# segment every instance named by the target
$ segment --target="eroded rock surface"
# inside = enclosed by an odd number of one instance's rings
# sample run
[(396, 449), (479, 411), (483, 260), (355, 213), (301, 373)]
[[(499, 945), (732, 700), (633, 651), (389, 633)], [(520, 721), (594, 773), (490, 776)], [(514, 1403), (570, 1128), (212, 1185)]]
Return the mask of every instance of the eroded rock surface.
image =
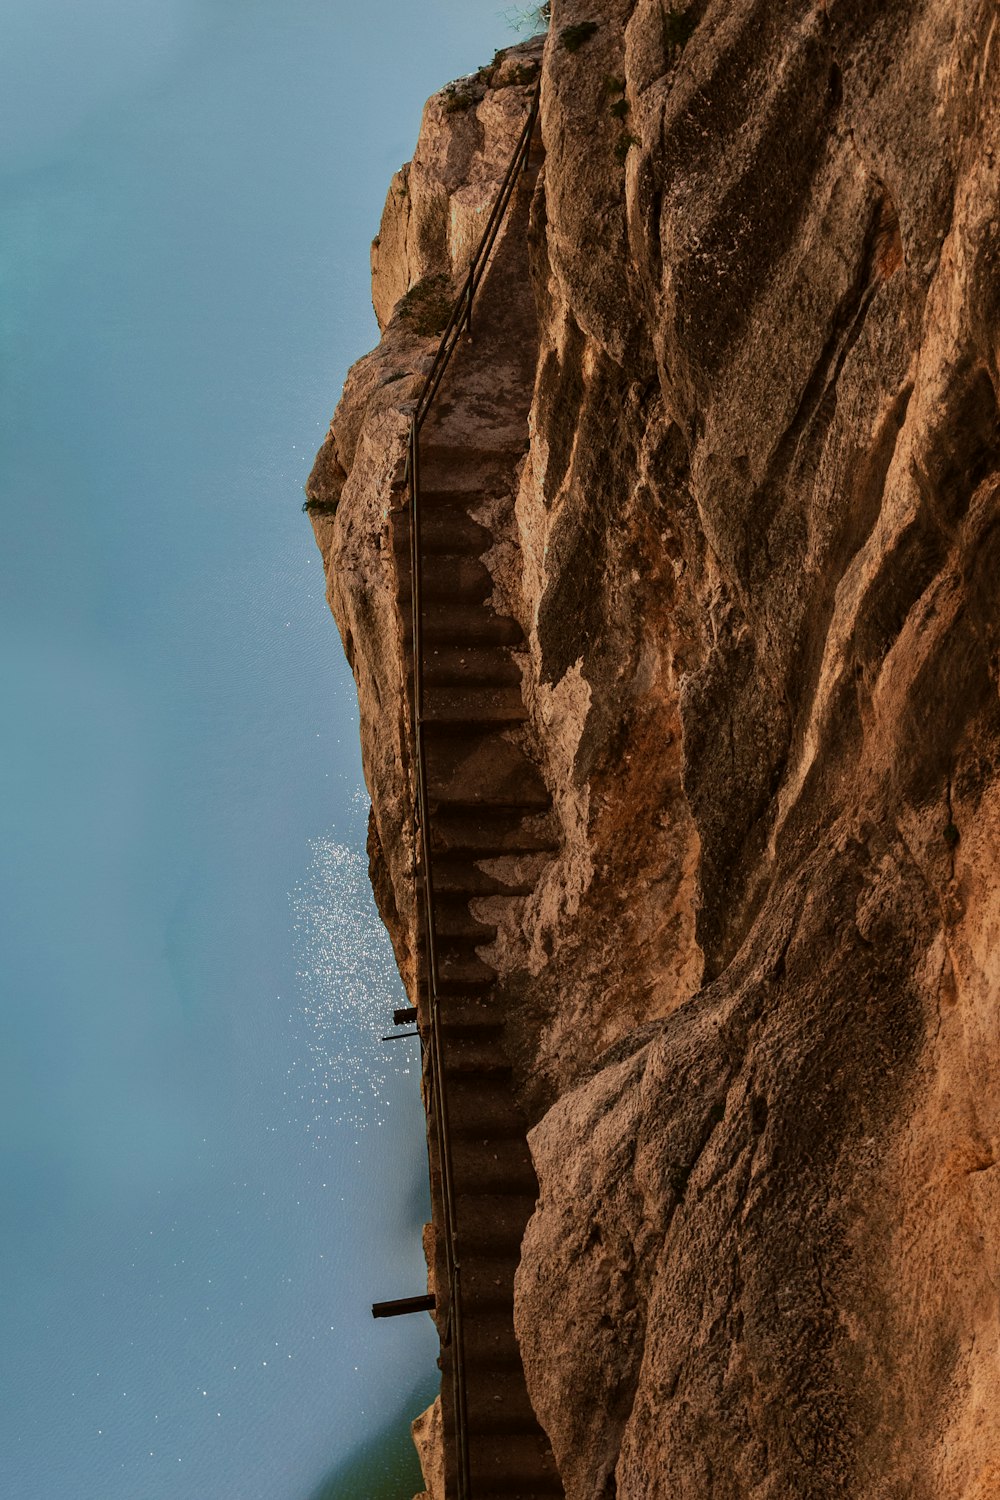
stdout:
[(446, 1500), (444, 1453), (444, 1440), (440, 1397), (412, 1421), (411, 1428), (414, 1443), (419, 1456), (426, 1489), (416, 1500)]
[[(521, 624), (525, 732), (552, 796), (558, 846), (534, 864), (523, 900), (477, 908), (499, 931), (485, 957), (501, 974), (512, 1024), (510, 1047), (541, 1190), (517, 1277), (517, 1326), (531, 1394), (571, 1500), (985, 1499), (1000, 1492), (998, 941), (1000, 440), (997, 423), (1000, 258), (998, 14), (989, 0), (707, 0), (556, 0), (542, 65), (542, 168), (528, 238), (540, 338), (533, 399), (512, 521), (489, 557), (498, 597)], [(433, 296), (454, 283), (524, 117), (526, 85), (481, 78), (459, 109), (442, 94), (429, 104), (413, 168), (393, 183), (373, 264), (383, 342), (354, 369), (310, 486), (334, 607), (359, 684), (376, 891), (407, 981), (413, 983), (411, 806), (392, 518), (407, 409), (431, 351)]]

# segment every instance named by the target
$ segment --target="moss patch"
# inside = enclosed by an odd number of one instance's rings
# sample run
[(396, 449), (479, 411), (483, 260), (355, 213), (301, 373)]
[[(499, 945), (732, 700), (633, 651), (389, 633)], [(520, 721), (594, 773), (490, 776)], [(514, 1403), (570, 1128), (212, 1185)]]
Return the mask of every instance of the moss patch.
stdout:
[(620, 163), (624, 163), (632, 146), (639, 144), (639, 140), (635, 135), (628, 133), (620, 138), (615, 147), (615, 157)]
[(451, 315), (453, 303), (450, 285), (446, 276), (441, 274), (424, 278), (410, 289), (399, 302), (397, 315), (404, 320), (418, 336), (427, 337), (442, 333)]

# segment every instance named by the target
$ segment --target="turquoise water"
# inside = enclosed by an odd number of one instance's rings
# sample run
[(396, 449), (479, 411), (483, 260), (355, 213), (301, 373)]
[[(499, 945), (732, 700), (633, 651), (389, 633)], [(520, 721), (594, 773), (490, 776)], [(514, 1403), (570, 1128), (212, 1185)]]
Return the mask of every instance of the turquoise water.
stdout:
[(429, 1318), (372, 1324), (368, 1303), (423, 1289), (419, 1230), (428, 1208), (413, 1044), (378, 1045), (400, 989), (367, 886), (354, 687), (324, 601), (321, 565), (300, 507), (302, 484), (349, 362), (374, 341), (366, 259), (389, 175), (411, 151), (424, 96), (510, 38), (494, 4), (376, 0), (363, 8), (310, 0), (13, 0), (4, 11), (0, 52), (0, 487), (5, 534), (0, 561), (0, 660), (5, 726), (0, 788), (0, 947), (5, 978), (0, 1041), (1, 1286), (0, 1493), (22, 1500), (362, 1500), (410, 1494), (415, 1475), (404, 1424), (437, 1383)]

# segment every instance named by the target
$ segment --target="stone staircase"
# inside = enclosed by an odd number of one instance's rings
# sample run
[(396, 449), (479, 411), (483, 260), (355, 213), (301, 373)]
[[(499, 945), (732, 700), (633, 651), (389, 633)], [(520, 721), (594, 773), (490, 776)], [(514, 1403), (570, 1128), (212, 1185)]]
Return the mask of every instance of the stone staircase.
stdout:
[[(435, 1268), (449, 1499), (460, 1494), (455, 1380), (458, 1319), (453, 1314), (444, 1245), (441, 1152), (449, 1149), (460, 1285), (466, 1454), (471, 1500), (539, 1500), (564, 1494), (549, 1448), (529, 1403), (513, 1322), (513, 1283), (525, 1226), (535, 1204), (537, 1184), (526, 1142), (526, 1122), (515, 1102), (504, 1042), (506, 1020), (497, 1000), (495, 971), (479, 952), (496, 937), (496, 926), (469, 910), (475, 898), (514, 902), (532, 891), (540, 858), (556, 847), (549, 793), (526, 743), (520, 669), (513, 653), (524, 642), (518, 622), (492, 607), (493, 579), (483, 560), (510, 515), (516, 469), (525, 452), (537, 342), (527, 257), (527, 214), (534, 171), (528, 173), (509, 210), (509, 223), (476, 303), (475, 337), (458, 348), (420, 436), (420, 478), (424, 736), (438, 978), (438, 1014), (442, 1078), (434, 1080), (425, 1066), (425, 1092), (440, 1084), (446, 1097), (449, 1141), (441, 1142), (427, 1092), (433, 1213), (439, 1236)], [(394, 532), (401, 620), (412, 663), (408, 515), (402, 511)], [(427, 1043), (430, 1001), (424, 985), (417, 996), (418, 1023)]]

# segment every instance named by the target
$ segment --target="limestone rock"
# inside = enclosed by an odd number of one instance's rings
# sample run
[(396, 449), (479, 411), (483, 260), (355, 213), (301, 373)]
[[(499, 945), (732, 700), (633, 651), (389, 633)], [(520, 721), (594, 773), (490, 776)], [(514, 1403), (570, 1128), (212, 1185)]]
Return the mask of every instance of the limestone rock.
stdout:
[(358, 685), (364, 770), (373, 801), (368, 847), (374, 889), (406, 984), (413, 985), (412, 801), (408, 778), (409, 754), (403, 702), (408, 668), (401, 639), (399, 593), (409, 564), (394, 526), (403, 505), (401, 486), (410, 413), (462, 278), (523, 123), (540, 60), (541, 42), (535, 39), (508, 51), (481, 73), (444, 89), (427, 102), (415, 159), (392, 181), (373, 258), (374, 302), (385, 331), (378, 347), (354, 366), (306, 487), (307, 502), (325, 566), (328, 598)]
[(415, 1446), (419, 1457), (426, 1490), (414, 1500), (446, 1500), (441, 1402), (439, 1397), (411, 1423), (411, 1429)]
[(496, 187), (507, 166), (523, 122), (523, 88), (537, 76), (541, 41), (532, 41), (498, 55), (493, 64), (443, 89), (427, 102), (414, 158), (396, 173), (390, 185), (378, 234), (372, 245), (373, 302), (381, 329), (388, 325), (402, 298), (421, 283), (439, 276), (449, 287), (462, 277), (482, 233)]
[[(491, 912), (500, 930), (486, 956), (504, 978), (515, 1039), (511, 1051), (541, 1189), (517, 1276), (517, 1324), (532, 1401), (551, 1442), (569, 1500), (888, 1500), (983, 1500), (999, 1492), (1000, 954), (1000, 609), (1000, 371), (1000, 26), (988, 0), (693, 0), (556, 0), (542, 64), (543, 167), (526, 250), (539, 318), (534, 393), (512, 525), (488, 559), (495, 587), (522, 625), (525, 729), (554, 800), (558, 847), (535, 864), (524, 901)], [(404, 680), (390, 527), (407, 415), (434, 338), (416, 332), (405, 294), (432, 278), (451, 287), (523, 116), (525, 88), (479, 82), (459, 110), (431, 101), (412, 168), (393, 183), (373, 264), (383, 342), (353, 371), (311, 484), (337, 511), (314, 514), (336, 614), (359, 684), (377, 892), (408, 980), (414, 952)], [(499, 421), (502, 394), (480, 391), (483, 423)]]

